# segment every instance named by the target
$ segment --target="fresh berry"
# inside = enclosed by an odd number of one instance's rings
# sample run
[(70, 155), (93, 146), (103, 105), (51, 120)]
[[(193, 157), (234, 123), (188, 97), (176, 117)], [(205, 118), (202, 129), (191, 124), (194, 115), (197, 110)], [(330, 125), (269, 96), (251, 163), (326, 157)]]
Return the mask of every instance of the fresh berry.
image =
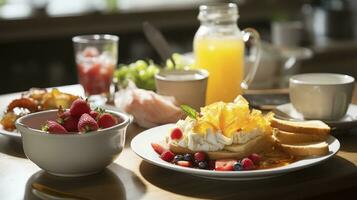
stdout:
[(215, 170), (218, 171), (233, 171), (234, 168), (233, 167), (237, 162), (237, 160), (231, 159), (222, 159), (220, 160), (216, 160), (215, 165)]
[(185, 167), (191, 167), (191, 162), (189, 161), (179, 161), (178, 160), (177, 165)]
[(78, 118), (82, 116), (82, 114), (86, 113), (90, 113), (91, 110), (89, 105), (86, 100), (79, 98), (80, 99), (76, 99), (72, 104), (70, 108), (70, 113), (73, 117), (77, 117)]
[(171, 132), (171, 139), (173, 140), (177, 140), (181, 139), (183, 135), (181, 129), (179, 128), (174, 128)]
[(89, 115), (90, 114), (95, 120), (98, 120), (100, 115), (105, 113), (105, 109), (98, 107), (94, 110), (90, 111)]
[(236, 163), (235, 163), (233, 167), (234, 169), (234, 171), (241, 171), (243, 169), (241, 164), (242, 163), (238, 162)]
[(157, 154), (161, 155), (166, 149), (164, 147), (157, 143), (151, 143), (151, 146)]
[(178, 163), (176, 162), (181, 161), (184, 159), (184, 156), (182, 155), (176, 155), (173, 160), (174, 163)]
[(118, 122), (116, 118), (112, 115), (108, 113), (103, 113), (105, 114), (100, 115), (98, 121), (98, 126), (101, 128), (108, 128), (113, 126), (117, 124)]
[(90, 111), (90, 113), (89, 113), (92, 118), (96, 120), (98, 120), (98, 118), (100, 114), (96, 111)]
[(206, 154), (203, 152), (196, 152), (194, 155), (194, 156), (195, 161), (202, 162), (200, 161), (205, 161), (206, 159)]
[(251, 170), (255, 168), (254, 164), (252, 160), (248, 158), (243, 158), (241, 161), (241, 165), (244, 170)]
[(199, 167), (197, 168), (203, 169), (207, 169), (208, 165), (207, 161), (202, 161), (200, 162), (199, 162), (197, 166)]
[(97, 123), (89, 114), (85, 113), (80, 117), (78, 124), (78, 130), (81, 132), (86, 132), (95, 131), (99, 128)]
[(54, 121), (48, 120), (47, 122), (42, 128), (43, 131), (46, 131), (50, 133), (61, 133), (59, 134), (67, 133), (67, 131), (63, 126), (58, 123)]
[(193, 159), (192, 160), (192, 155), (190, 154), (185, 154), (183, 160), (188, 161), (192, 161)]
[(63, 111), (62, 108), (59, 108), (56, 121), (64, 127), (67, 131), (72, 132), (77, 132), (78, 130), (78, 123), (79, 119), (75, 117), (72, 116), (69, 111)]
[(261, 156), (257, 154), (253, 153), (254, 154), (251, 154), (248, 158), (252, 160), (255, 165), (259, 165), (261, 158)]
[(159, 144), (155, 143), (151, 143), (151, 145), (155, 152), (159, 154), (160, 156), (166, 149), (164, 147)]
[(208, 169), (210, 170), (214, 170), (215, 168), (215, 162), (217, 161), (213, 160), (209, 160), (208, 163)]
[(160, 156), (161, 159), (165, 161), (170, 162), (173, 160), (175, 155), (170, 151), (166, 150), (168, 151), (164, 151)]

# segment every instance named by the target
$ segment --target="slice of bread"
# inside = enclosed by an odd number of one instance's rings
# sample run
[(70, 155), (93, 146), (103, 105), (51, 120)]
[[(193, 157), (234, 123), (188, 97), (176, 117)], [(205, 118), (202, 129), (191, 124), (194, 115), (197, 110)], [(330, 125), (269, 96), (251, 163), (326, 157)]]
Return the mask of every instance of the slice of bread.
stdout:
[(320, 142), (316, 143), (307, 143), (293, 144), (295, 145), (289, 144), (280, 144), (283, 150), (291, 155), (296, 156), (323, 156), (328, 154), (329, 152), (328, 144), (325, 142)]
[[(248, 156), (253, 153), (259, 153), (263, 151), (267, 151), (272, 150), (273, 145), (274, 143), (272, 137), (269, 135), (265, 135), (263, 136), (259, 136), (255, 138), (244, 144), (236, 144), (227, 146), (226, 145), (224, 150), (218, 151), (212, 151), (206, 152), (208, 157), (213, 160), (222, 159), (226, 159), (230, 158), (237, 159), (241, 159)], [(176, 154), (195, 153), (195, 152), (187, 148), (181, 147), (177, 145), (170, 143), (169, 146), (170, 151), (171, 151)]]
[(320, 135), (328, 135), (330, 132), (330, 127), (326, 124), (323, 122), (318, 120), (302, 121), (291, 121), (283, 120), (275, 118), (272, 118), (271, 122), (271, 126), (280, 130), (288, 132), (297, 133), (309, 134)]
[(300, 143), (317, 142), (321, 142), (326, 140), (328, 136), (328, 135), (307, 134), (303, 133), (294, 133), (281, 130), (275, 128), (274, 127), (273, 134), (275, 138), (279, 143), (286, 144), (296, 144)]

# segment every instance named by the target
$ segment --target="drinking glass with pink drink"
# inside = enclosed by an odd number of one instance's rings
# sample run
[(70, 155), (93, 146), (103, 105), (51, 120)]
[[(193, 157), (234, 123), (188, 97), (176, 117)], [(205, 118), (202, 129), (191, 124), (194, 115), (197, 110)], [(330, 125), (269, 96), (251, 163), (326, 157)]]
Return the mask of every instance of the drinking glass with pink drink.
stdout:
[(72, 40), (74, 44), (76, 65), (77, 65), (79, 83), (82, 85), (86, 95), (88, 99), (91, 103), (99, 104), (103, 104), (107, 101), (110, 96), (110, 93), (114, 71), (115, 70), (118, 58), (118, 43), (119, 37), (114, 35), (101, 34), (96, 34), (92, 35), (87, 35), (75, 36)]

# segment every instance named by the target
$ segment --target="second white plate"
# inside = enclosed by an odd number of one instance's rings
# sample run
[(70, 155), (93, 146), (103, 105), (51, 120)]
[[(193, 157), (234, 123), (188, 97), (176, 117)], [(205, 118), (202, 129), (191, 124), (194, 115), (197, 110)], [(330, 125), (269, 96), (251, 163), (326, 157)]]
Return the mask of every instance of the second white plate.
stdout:
[(247, 171), (219, 171), (205, 170), (190, 168), (183, 167), (169, 163), (160, 159), (157, 153), (152, 149), (151, 144), (153, 142), (158, 142), (163, 140), (168, 133), (170, 128), (174, 127), (176, 124), (168, 124), (149, 129), (137, 135), (131, 142), (131, 147), (134, 152), (146, 161), (155, 165), (165, 168), (189, 174), (206, 178), (224, 180), (248, 180), (261, 179), (268, 178), (285, 174), (294, 171), (309, 167), (315, 165), (324, 161), (330, 158), (337, 153), (340, 147), (340, 143), (335, 137), (331, 136), (328, 138), (329, 150), (330, 151), (328, 155), (320, 157), (316, 157), (306, 158), (293, 163), (286, 166), (270, 169)]

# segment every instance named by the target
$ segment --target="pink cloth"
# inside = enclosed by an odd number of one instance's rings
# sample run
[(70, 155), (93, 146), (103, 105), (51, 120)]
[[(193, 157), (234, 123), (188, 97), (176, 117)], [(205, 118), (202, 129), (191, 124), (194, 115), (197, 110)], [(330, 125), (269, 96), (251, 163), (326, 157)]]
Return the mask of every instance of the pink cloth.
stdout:
[(164, 124), (171, 123), (176, 123), (180, 119), (184, 117), (184, 113), (182, 111), (177, 105), (177, 103), (174, 97), (165, 96), (159, 95), (152, 91), (145, 90), (136, 88), (136, 87), (132, 82), (126, 89), (122, 89), (117, 92), (115, 96), (115, 105), (124, 111), (128, 113), (133, 115), (136, 123), (143, 127), (148, 128)]

